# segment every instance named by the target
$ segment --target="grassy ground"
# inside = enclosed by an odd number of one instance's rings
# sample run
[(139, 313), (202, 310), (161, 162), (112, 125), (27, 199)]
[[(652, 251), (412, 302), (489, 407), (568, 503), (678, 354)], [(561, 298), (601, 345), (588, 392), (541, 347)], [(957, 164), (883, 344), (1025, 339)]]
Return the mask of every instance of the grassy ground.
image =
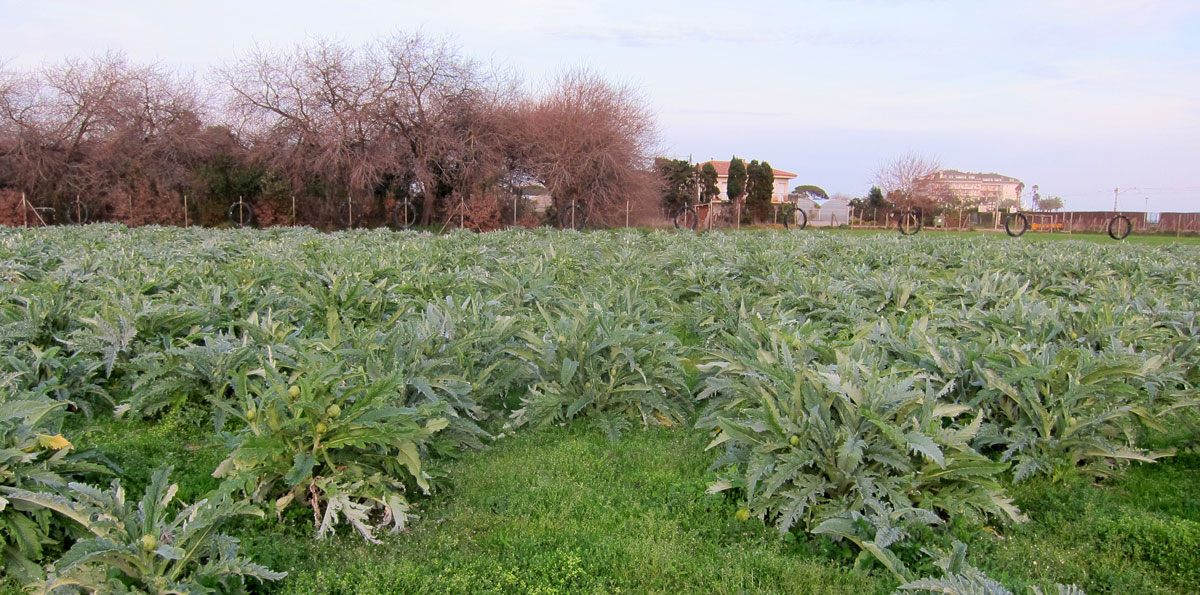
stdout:
[[(451, 467), (457, 488), (431, 504), (410, 532), (389, 539), (383, 547), (372, 547), (347, 534), (333, 547), (315, 547), (303, 536), (274, 550), (280, 566), (295, 569), (282, 590), (288, 593), (366, 593), (421, 592), (445, 593), (514, 592), (552, 593), (785, 592), (858, 593), (887, 591), (887, 582), (845, 572), (817, 554), (802, 555), (780, 540), (777, 533), (758, 524), (736, 522), (734, 503), (704, 493), (707, 457), (703, 455), (703, 437), (681, 431), (660, 430), (632, 431), (616, 444), (590, 428), (556, 428), (503, 440), (492, 450)], [(253, 541), (248, 547), (260, 551), (262, 544)]]
[[(758, 521), (740, 522), (734, 518), (738, 503), (705, 492), (711, 455), (702, 449), (709, 436), (689, 430), (634, 430), (615, 443), (587, 424), (520, 433), (498, 441), (492, 449), (449, 463), (446, 486), (431, 498), (420, 498), (419, 517), (405, 533), (385, 537), (382, 545), (370, 546), (346, 527), (330, 540), (314, 542), (310, 515), (298, 508), (281, 524), (272, 518), (248, 521), (226, 529), (243, 540), (247, 555), (291, 575), (269, 590), (286, 593), (889, 593), (897, 584), (886, 572), (854, 573), (846, 550), (827, 541), (785, 540)], [(972, 562), (1011, 586), (1050, 582), (1078, 583), (1092, 593), (1189, 593), (1200, 580), (1200, 504), (1191, 496), (1200, 490), (1200, 454), (1182, 454), (1158, 464), (1134, 467), (1120, 479), (1103, 485), (1080, 479), (1057, 483), (1030, 481), (1011, 490), (1032, 521), (1016, 527), (957, 526), (954, 533), (969, 544)], [(215, 483), (208, 473), (222, 456), (197, 415), (174, 414), (155, 424), (101, 426), (92, 439), (128, 476), (127, 486), (139, 492), (156, 465), (171, 462), (187, 501)]]
[(972, 539), (972, 554), (983, 558), (992, 574), (1013, 585), (1027, 578), (1080, 584), (1090, 593), (1195, 593), (1200, 580), (1200, 505), (1192, 496), (1200, 487), (1200, 455), (1187, 454), (1170, 458), (1161, 463), (1134, 467), (1122, 479), (1098, 486), (1082, 479), (1055, 485), (1042, 480), (1015, 487), (1012, 491), (1018, 504), (1032, 517), (1032, 522), (1009, 531), (1006, 540)]

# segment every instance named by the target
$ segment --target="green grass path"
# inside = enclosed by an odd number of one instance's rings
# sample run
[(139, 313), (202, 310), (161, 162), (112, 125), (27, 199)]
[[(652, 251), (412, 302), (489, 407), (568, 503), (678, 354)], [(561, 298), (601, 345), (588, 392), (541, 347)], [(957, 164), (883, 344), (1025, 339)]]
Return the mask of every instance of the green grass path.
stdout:
[(704, 437), (691, 432), (656, 429), (630, 431), (618, 443), (608, 441), (601, 432), (579, 427), (526, 433), (500, 440), (493, 449), (451, 466), (457, 489), (442, 493), (407, 533), (388, 538), (383, 546), (369, 547), (352, 535), (340, 536), (334, 547), (312, 547), (305, 536), (293, 542), (264, 537), (246, 544), (259, 561), (267, 561), (266, 548), (293, 572), (282, 589), (288, 593), (864, 593), (889, 592), (890, 582), (851, 573), (818, 554), (803, 555), (759, 522), (741, 523), (734, 520), (735, 504), (705, 493), (708, 458), (703, 451)]

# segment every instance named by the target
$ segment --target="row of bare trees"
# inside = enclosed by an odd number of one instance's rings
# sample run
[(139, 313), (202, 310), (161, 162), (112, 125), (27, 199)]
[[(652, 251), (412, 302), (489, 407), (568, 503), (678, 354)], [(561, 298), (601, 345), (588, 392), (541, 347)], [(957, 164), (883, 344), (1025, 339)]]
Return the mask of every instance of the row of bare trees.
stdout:
[[(154, 65), (139, 65), (116, 53), (85, 59), (73, 59), (28, 73), (0, 66), (0, 192), (24, 193), (32, 204), (64, 209), (78, 199), (87, 203), (95, 218), (134, 223), (182, 223), (186, 195), (191, 219), (216, 224), (232, 200), (252, 202), (263, 224), (291, 222), (330, 226), (340, 205), (350, 201), (368, 222), (385, 223), (390, 206), (405, 199), (419, 205), (423, 223), (454, 219), (477, 229), (493, 229), (516, 221), (524, 201), (513, 200), (524, 186), (543, 186), (558, 209), (572, 203), (585, 205), (593, 222), (623, 222), (628, 213), (656, 214), (657, 188), (650, 157), (655, 135), (653, 116), (638, 93), (588, 72), (567, 72), (541, 90), (529, 91), (513, 74), (469, 60), (446, 41), (402, 33), (359, 47), (319, 39), (287, 50), (260, 48), (224, 65), (201, 80)], [(0, 202), (0, 222), (13, 223), (14, 215)], [(527, 213), (521, 223), (537, 223)]]
[[(78, 197), (112, 197), (167, 193), (186, 184), (196, 163), (206, 152), (205, 137), (211, 134), (203, 120), (206, 110), (198, 87), (155, 66), (133, 65), (119, 55), (111, 54), (87, 60), (71, 59), (33, 73), (0, 71), (0, 188), (26, 192), (32, 202), (58, 207)], [(131, 208), (127, 201), (108, 201), (111, 210), (137, 224), (155, 216), (153, 210)]]

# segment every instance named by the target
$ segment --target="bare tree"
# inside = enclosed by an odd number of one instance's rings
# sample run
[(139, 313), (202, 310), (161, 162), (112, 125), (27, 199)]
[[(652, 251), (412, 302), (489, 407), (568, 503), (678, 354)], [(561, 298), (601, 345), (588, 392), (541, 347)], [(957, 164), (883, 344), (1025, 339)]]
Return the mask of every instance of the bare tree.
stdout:
[(318, 40), (286, 52), (274, 52), (259, 48), (217, 72), (230, 91), (229, 110), (238, 121), (238, 129), (250, 142), (259, 160), (267, 167), (284, 177), (291, 193), (324, 195), (324, 206), (330, 208), (348, 194), (366, 194), (392, 167), (391, 155), (380, 152), (376, 144), (381, 135), (377, 114), (389, 85), (387, 71), (360, 52), (334, 42)]
[(521, 133), (527, 148), (526, 161), (532, 175), (548, 189), (557, 207), (562, 208), (574, 202), (586, 205), (591, 220), (612, 223), (623, 221), (627, 206), (642, 216), (651, 216), (657, 212), (656, 182), (650, 152), (656, 137), (653, 116), (645, 102), (632, 88), (612, 84), (593, 73), (585, 71), (573, 71), (561, 75), (546, 95), (527, 105)]
[(876, 172), (874, 180), (876, 185), (883, 189), (890, 201), (901, 208), (928, 207), (934, 206), (938, 201), (934, 194), (930, 178), (941, 169), (940, 161), (915, 152), (910, 152), (880, 166)]
[[(542, 95), (525, 96), (514, 77), (465, 58), (450, 43), (417, 35), (396, 35), (359, 48), (320, 39), (281, 52), (258, 48), (216, 71), (228, 100), (214, 118), (207, 90), (157, 65), (135, 65), (119, 53), (65, 61), (32, 73), (15, 73), (0, 67), (0, 186), (28, 192), (36, 202), (63, 204), (78, 195), (131, 224), (181, 220), (181, 195), (187, 193), (205, 203), (203, 220), (214, 222), (218, 211), (209, 202), (247, 194), (260, 197), (316, 196), (317, 221), (327, 221), (342, 198), (353, 196), (357, 205), (385, 213), (390, 201), (406, 198), (421, 202), (423, 221), (457, 219), (476, 230), (515, 221), (514, 188), (536, 181), (548, 188), (560, 206), (576, 201), (588, 206), (594, 220), (625, 221), (626, 206), (657, 216), (650, 150), (654, 140), (654, 122), (644, 100), (629, 87), (612, 84), (589, 72), (565, 73)], [(280, 221), (278, 204), (263, 204)]]
[(242, 124), (238, 127), (250, 140), (266, 166), (285, 174), (297, 193), (322, 193), (329, 200), (346, 193), (371, 196), (401, 193), (421, 200), (424, 223), (444, 209), (440, 201), (457, 192), (466, 197), (485, 169), (478, 166), (495, 160), (495, 123), (504, 119), (492, 117), (498, 106), (511, 105), (515, 88), (461, 56), (451, 44), (417, 35), (396, 35), (359, 50), (321, 39), (282, 54), (259, 49), (221, 70), (219, 76), (231, 91), (230, 108)]
[[(5, 184), (25, 191), (38, 203), (60, 205), (79, 196), (121, 208), (123, 219), (131, 223), (164, 219), (159, 200), (186, 182), (194, 148), (187, 140), (202, 128), (203, 104), (200, 93), (190, 80), (173, 75), (158, 65), (135, 65), (117, 52), (86, 59), (70, 59), (21, 76), (0, 76), (0, 116), (4, 117), (0, 130), (0, 174)], [(136, 193), (143, 204), (135, 208), (130, 202)], [(115, 201), (119, 193), (128, 200)]]
[(462, 177), (473, 167), (478, 148), (470, 116), (477, 98), (486, 94), (483, 90), (485, 82), (475, 64), (459, 55), (457, 49), (444, 40), (432, 40), (417, 34), (396, 36), (378, 43), (377, 52), (395, 86), (394, 92), (389, 93), (380, 113), (395, 153), (408, 155), (409, 175), (415, 179), (422, 194), (422, 221), (428, 223), (439, 206), (439, 200), (454, 192), (468, 192), (462, 186)]

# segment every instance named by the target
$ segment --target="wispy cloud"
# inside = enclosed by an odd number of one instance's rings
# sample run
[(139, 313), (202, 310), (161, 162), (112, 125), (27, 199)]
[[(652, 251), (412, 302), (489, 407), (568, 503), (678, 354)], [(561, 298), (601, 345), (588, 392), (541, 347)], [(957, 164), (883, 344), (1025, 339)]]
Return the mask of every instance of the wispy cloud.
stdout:
[(714, 26), (710, 27), (684, 26), (668, 27), (630, 23), (567, 26), (544, 26), (539, 29), (541, 34), (552, 39), (614, 43), (625, 46), (636, 47), (669, 46), (693, 46), (700, 43), (759, 43), (769, 38), (750, 30)]

